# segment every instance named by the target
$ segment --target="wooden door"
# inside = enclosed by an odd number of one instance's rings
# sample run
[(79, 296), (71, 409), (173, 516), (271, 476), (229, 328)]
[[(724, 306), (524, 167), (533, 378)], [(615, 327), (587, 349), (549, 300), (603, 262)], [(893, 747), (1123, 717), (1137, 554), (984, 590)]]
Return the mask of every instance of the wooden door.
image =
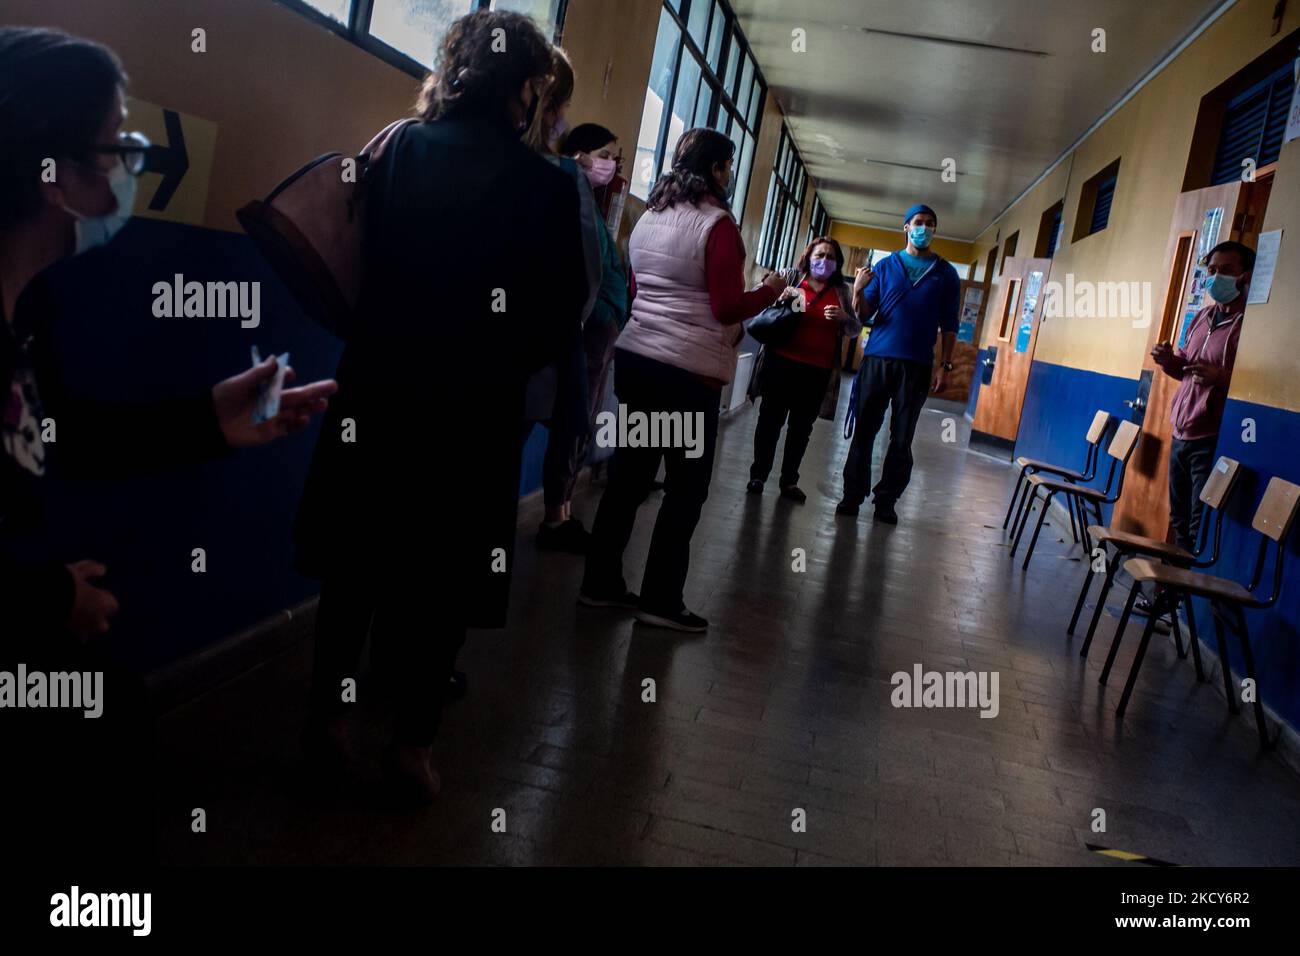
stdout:
[(1113, 523), (1121, 529), (1165, 540), (1169, 533), (1168, 476), (1167, 465), (1172, 433), (1169, 411), (1178, 382), (1161, 371), (1150, 357), (1150, 351), (1159, 341), (1180, 345), (1191, 318), (1210, 301), (1200, 285), (1205, 273), (1204, 258), (1216, 243), (1230, 239), (1252, 243), (1257, 236), (1272, 183), (1271, 175), (1252, 183), (1235, 182), (1183, 193), (1177, 201), (1165, 255), (1166, 286), (1153, 297), (1163, 305), (1153, 317), (1143, 351), (1138, 395), (1128, 402), (1134, 420), (1141, 423), (1141, 440), (1129, 467), (1122, 496), (1115, 509)]
[(989, 350), (996, 348), (991, 377), (980, 389), (972, 428), (983, 436), (992, 436), (1002, 444), (1015, 443), (1042, 313), (1051, 258), (1007, 257), (992, 297), (996, 307), (987, 316), (993, 326), (993, 335), (986, 340)]
[[(978, 373), (978, 344), (981, 338), (990, 287), (988, 282), (976, 282), (968, 279), (961, 282), (959, 298), (959, 327), (952, 360), (954, 368), (949, 375), (947, 388), (935, 397), (964, 402), (969, 398), (972, 377)], [(937, 367), (942, 358), (941, 338), (936, 342), (934, 362)]]

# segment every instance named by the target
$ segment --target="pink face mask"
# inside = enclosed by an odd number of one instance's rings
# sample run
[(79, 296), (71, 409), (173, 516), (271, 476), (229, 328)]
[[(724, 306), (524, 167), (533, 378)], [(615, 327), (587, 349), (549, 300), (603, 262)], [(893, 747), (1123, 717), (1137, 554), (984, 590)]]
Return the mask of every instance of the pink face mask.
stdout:
[(605, 186), (611, 181), (615, 174), (617, 164), (614, 159), (591, 157), (591, 168), (585, 171), (593, 186)]

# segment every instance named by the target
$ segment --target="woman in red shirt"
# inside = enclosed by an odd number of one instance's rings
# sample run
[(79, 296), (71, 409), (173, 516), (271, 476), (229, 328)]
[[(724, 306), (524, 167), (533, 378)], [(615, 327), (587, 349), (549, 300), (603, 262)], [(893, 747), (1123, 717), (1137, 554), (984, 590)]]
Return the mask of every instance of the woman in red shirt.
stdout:
[(779, 484), (781, 496), (803, 504), (807, 495), (798, 487), (799, 467), (833, 377), (838, 378), (840, 336), (857, 333), (860, 328), (847, 300), (848, 291), (842, 271), (844, 259), (839, 243), (828, 237), (818, 237), (807, 246), (795, 269), (786, 274), (799, 285), (787, 287), (777, 301), (785, 301), (801, 295), (806, 306), (792, 338), (781, 347), (766, 348), (760, 372), (761, 403), (754, 439), (755, 451), (747, 492), (759, 495), (772, 468), (781, 429), (789, 422)]

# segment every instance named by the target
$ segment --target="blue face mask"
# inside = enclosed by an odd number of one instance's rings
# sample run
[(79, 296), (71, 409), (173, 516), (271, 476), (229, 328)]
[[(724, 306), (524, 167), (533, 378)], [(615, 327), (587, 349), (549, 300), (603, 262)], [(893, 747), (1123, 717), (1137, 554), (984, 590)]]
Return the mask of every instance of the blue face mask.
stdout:
[(136, 192), (136, 177), (130, 174), (120, 161), (112, 172), (106, 175), (117, 205), (114, 211), (104, 216), (88, 217), (64, 205), (63, 210), (75, 217), (76, 246), (73, 254), (77, 255), (108, 243), (120, 230), (131, 216)]
[(1203, 281), (1203, 287), (1213, 300), (1222, 305), (1230, 303), (1239, 296), (1240, 290), (1237, 284), (1240, 277), (1222, 274), (1206, 277)]
[(926, 249), (930, 244), (935, 232), (934, 228), (928, 226), (918, 225), (914, 225), (910, 227), (908, 232), (909, 238), (913, 245), (919, 249)]

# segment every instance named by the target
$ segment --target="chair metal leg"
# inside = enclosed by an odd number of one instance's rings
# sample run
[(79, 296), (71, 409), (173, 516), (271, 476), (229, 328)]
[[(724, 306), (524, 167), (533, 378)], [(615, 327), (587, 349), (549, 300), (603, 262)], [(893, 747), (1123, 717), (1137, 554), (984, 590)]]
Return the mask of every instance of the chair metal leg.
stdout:
[(1125, 630), (1131, 615), (1133, 606), (1140, 591), (1140, 586), (1139, 582), (1134, 582), (1116, 630), (1101, 674), (1099, 678), (1099, 683), (1105, 686)]
[(1179, 604), (1175, 606), (1174, 613), (1176, 617), (1179, 606), (1186, 608), (1188, 628), (1188, 638), (1191, 645), (1197, 681), (1201, 683), (1205, 682), (1206, 678), (1204, 673), (1199, 645), (1199, 638), (1190, 595), (1179, 593)]
[(1227, 705), (1231, 714), (1237, 715), (1238, 708), (1231, 678), (1227, 646), (1221, 607), (1212, 601), (1211, 608), (1216, 634), (1216, 639)]
[(1117, 551), (1108, 565), (1107, 573), (1093, 613), (1085, 639), (1080, 651), (1080, 657), (1086, 657), (1094, 636), (1109, 593), (1124, 556), (1123, 552)]
[(1085, 512), (1082, 499), (1077, 496), (1072, 496), (1072, 500), (1079, 517), (1081, 544), (1085, 553), (1084, 558), (1090, 562), (1095, 545), (1088, 531), (1090, 523)]
[(1246, 669), (1247, 676), (1252, 682), (1254, 690), (1254, 709), (1261, 750), (1269, 750), (1272, 745), (1269, 735), (1263, 707), (1259, 684), (1256, 673), (1252, 650), (1250, 645), (1248, 628), (1242, 608), (1234, 604), (1233, 608), (1239, 623), (1238, 635), (1241, 643)]
[(1181, 626), (1177, 612), (1178, 605), (1175, 602), (1171, 614), (1171, 630), (1175, 643), (1176, 649), (1179, 659), (1186, 659), (1187, 655), (1187, 651), (1184, 647), (1181, 634)]
[(1069, 516), (1070, 525), (1073, 543), (1080, 543), (1080, 530), (1078, 526), (1077, 514), (1077, 510), (1074, 506), (1075, 496), (1070, 496), (1067, 509)]
[(1085, 560), (1085, 572), (1083, 581), (1075, 607), (1067, 629), (1067, 634), (1073, 635), (1090, 587), (1093, 572), (1090, 560)]
[(1020, 494), (1020, 500), (1011, 523), (1010, 535), (1014, 537), (1027, 508), (1032, 510), (1032, 500), (1036, 495), (1036, 486), (1027, 480)]
[(1137, 676), (1157, 620), (1159, 607), (1164, 603), (1158, 599), (1148, 619), (1122, 694), (1121, 699), (1116, 711), (1117, 715), (1122, 717), (1127, 707), (1131, 694), (1136, 682)]
[(1010, 555), (1014, 557), (1027, 524), (1029, 516), (1032, 512), (1034, 503), (1037, 498), (1037, 486), (1031, 486), (1026, 501), (1017, 515), (1012, 546)]
[(1031, 559), (1040, 533), (1052, 501), (1056, 492), (1052, 490), (1047, 496), (1043, 503), (1033, 536), (1030, 541), (1022, 566), (1022, 570), (1026, 570)]
[(1022, 484), (1025, 482), (1028, 465), (1021, 469), (1010, 499), (1002, 527), (1005, 531), (1008, 526), (1014, 507), (1017, 498), (1021, 491)]

